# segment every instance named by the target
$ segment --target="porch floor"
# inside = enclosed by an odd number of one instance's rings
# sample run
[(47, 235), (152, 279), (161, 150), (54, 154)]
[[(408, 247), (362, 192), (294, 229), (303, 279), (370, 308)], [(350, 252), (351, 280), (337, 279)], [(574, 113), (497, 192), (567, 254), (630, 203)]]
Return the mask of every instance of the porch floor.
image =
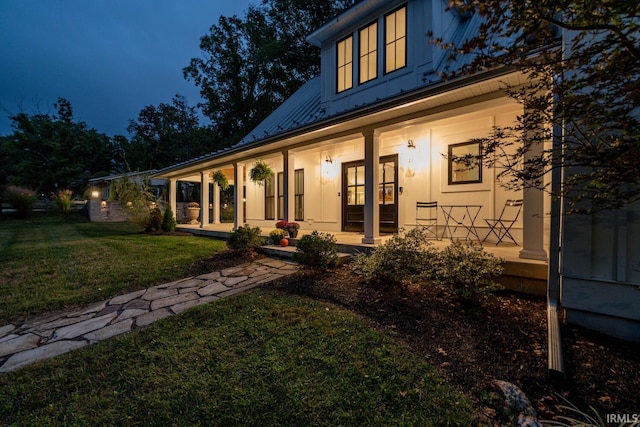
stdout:
[[(500, 281), (509, 289), (539, 295), (546, 295), (546, 289), (548, 274), (548, 263), (544, 261), (520, 258), (519, 253), (522, 248), (511, 243), (502, 243), (497, 246), (493, 243), (487, 241), (483, 246), (485, 251), (505, 260), (504, 272)], [(319, 226), (317, 231), (330, 233), (336, 237), (339, 252), (352, 254), (361, 251), (371, 250), (375, 245), (362, 243), (363, 234), (352, 232), (339, 232), (322, 230)], [(210, 224), (201, 228), (200, 225), (178, 224), (177, 229), (197, 235), (226, 239), (233, 229), (233, 223), (224, 223), (220, 224)], [(436, 248), (443, 249), (450, 244), (451, 239), (445, 238), (441, 240), (430, 240)], [(310, 234), (312, 230), (300, 229), (298, 238), (306, 234)], [(290, 256), (291, 249), (281, 251), (284, 257)], [(392, 235), (380, 235), (382, 243)], [(270, 230), (263, 230), (263, 235), (267, 236)], [(278, 247), (272, 247), (277, 252)]]

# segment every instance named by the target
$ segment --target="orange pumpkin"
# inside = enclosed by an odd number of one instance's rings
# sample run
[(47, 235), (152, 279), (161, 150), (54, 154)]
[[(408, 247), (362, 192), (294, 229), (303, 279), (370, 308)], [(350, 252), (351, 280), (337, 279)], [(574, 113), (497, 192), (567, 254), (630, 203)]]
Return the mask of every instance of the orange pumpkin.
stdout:
[(287, 247), (289, 243), (288, 239), (284, 238), (280, 240), (280, 245), (283, 247)]

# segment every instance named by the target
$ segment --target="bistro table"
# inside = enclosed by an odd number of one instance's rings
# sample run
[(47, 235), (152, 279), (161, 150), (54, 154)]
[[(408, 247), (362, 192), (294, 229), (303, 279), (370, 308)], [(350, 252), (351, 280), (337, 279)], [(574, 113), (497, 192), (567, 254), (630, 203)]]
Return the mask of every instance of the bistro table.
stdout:
[(448, 231), (449, 236), (452, 241), (458, 228), (461, 228), (467, 231), (466, 233), (465, 240), (468, 240), (471, 235), (475, 237), (479, 241), (481, 241), (475, 226), (475, 222), (483, 205), (440, 205), (445, 219), (445, 225), (442, 236), (442, 239)]

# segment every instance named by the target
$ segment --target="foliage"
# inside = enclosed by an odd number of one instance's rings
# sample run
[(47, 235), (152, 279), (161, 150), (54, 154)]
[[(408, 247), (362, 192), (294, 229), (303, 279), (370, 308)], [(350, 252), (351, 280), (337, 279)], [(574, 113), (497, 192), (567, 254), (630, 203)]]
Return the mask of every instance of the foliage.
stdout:
[(298, 263), (313, 269), (324, 270), (334, 267), (337, 263), (338, 257), (337, 253), (336, 238), (331, 234), (319, 232), (315, 230), (310, 234), (304, 235), (296, 242), (296, 252), (293, 253), (293, 260)]
[(229, 184), (228, 179), (225, 174), (221, 171), (217, 170), (213, 173), (212, 178), (213, 182), (217, 183), (218, 185), (223, 191), (228, 189), (229, 188)]
[[(498, 175), (504, 186), (512, 189), (530, 187), (551, 191), (555, 196), (562, 195), (570, 202), (570, 211), (584, 213), (605, 209), (614, 209), (639, 199), (640, 171), (640, 118), (640, 47), (638, 9), (636, 0), (605, 1), (543, 0), (532, 2), (525, 0), (472, 0), (451, 2), (462, 14), (482, 21), (477, 35), (456, 45), (447, 43), (441, 38), (432, 38), (433, 42), (448, 50), (451, 59), (459, 64), (462, 56), (467, 56), (467, 64), (460, 70), (453, 70), (448, 77), (507, 66), (526, 74), (527, 82), (521, 87), (507, 86), (508, 94), (525, 108), (515, 125), (496, 128), (491, 137), (481, 139), (485, 163), (504, 169)], [(567, 168), (562, 189), (549, 188), (545, 176), (549, 171), (561, 167)], [(564, 145), (543, 146), (562, 130)]]
[(158, 206), (154, 206), (154, 207), (150, 209), (149, 218), (145, 231), (159, 231), (162, 229), (163, 217), (162, 212)]
[(248, 223), (244, 227), (240, 226), (230, 234), (227, 243), (228, 248), (237, 252), (251, 252), (260, 247), (263, 243), (264, 239), (261, 235), (261, 229), (258, 227), (251, 227)]
[(285, 228), (284, 229), (289, 233), (295, 232), (299, 230), (300, 226), (299, 223), (293, 222), (288, 222), (285, 226)]
[(151, 214), (151, 210), (157, 201), (147, 179), (145, 179), (140, 182), (136, 182), (126, 175), (113, 181), (111, 194), (114, 199), (120, 202), (121, 206), (129, 215), (133, 222), (150, 230), (156, 225), (152, 223)]
[(131, 141), (123, 141), (122, 154), (130, 168), (134, 170), (145, 170), (158, 169), (191, 159), (224, 147), (223, 142), (217, 140), (211, 130), (200, 126), (200, 121), (198, 113), (195, 107), (189, 106), (185, 97), (175, 94), (170, 104), (161, 103), (157, 106), (149, 105), (141, 110), (136, 120), (130, 120), (127, 130), (131, 133)]
[[(574, 414), (576, 418), (566, 415), (557, 415), (556, 418), (562, 421), (548, 420), (544, 420), (544, 425), (552, 426), (567, 427), (575, 426), (584, 427), (606, 427), (607, 425), (598, 412), (591, 406), (590, 409), (593, 414), (590, 414), (581, 410), (562, 395), (556, 394), (556, 395), (565, 402), (565, 405), (560, 405), (556, 408), (567, 413)], [(621, 423), (619, 427), (638, 425), (631, 422), (627, 423)]]
[(434, 281), (447, 288), (452, 288), (453, 292), (463, 298), (467, 299), (499, 289), (499, 285), (493, 282), (492, 278), (502, 273), (504, 261), (484, 251), (481, 245), (471, 241), (454, 241), (442, 251), (438, 253), (437, 259), (433, 269), (429, 269), (423, 277)]
[(287, 223), (287, 221), (281, 220), (277, 222), (276, 221), (275, 227), (278, 229), (282, 229), (283, 231), (286, 227)]
[(176, 220), (174, 214), (170, 205), (167, 205), (162, 218), (161, 230), (168, 233), (174, 232), (176, 228)]
[(108, 175), (112, 166), (113, 148), (113, 140), (107, 136), (87, 127), (86, 123), (74, 121), (71, 103), (60, 97), (54, 106), (57, 110), (57, 115), (20, 113), (11, 117), (13, 133), (0, 140), (2, 147), (1, 154), (5, 158), (6, 176), (2, 177), (10, 184), (31, 188), (42, 194), (49, 194), (61, 188), (67, 188), (78, 194), (82, 194), (86, 187), (89, 179), (93, 177)]
[(270, 239), (272, 244), (277, 245), (281, 242), (280, 241), (284, 238), (284, 230), (278, 228), (273, 230), (269, 233)]
[(68, 189), (63, 189), (65, 190), (60, 190), (56, 193), (51, 193), (51, 198), (54, 202), (62, 215), (68, 215), (70, 211), (71, 207), (71, 199), (73, 192)]
[(188, 204), (188, 208), (198, 208), (200, 207), (198, 202), (189, 202)]
[(261, 186), (266, 182), (270, 182), (271, 178), (274, 173), (268, 164), (261, 160), (257, 160), (249, 171), (249, 177), (251, 181)]
[(360, 253), (356, 256), (353, 265), (353, 270), (367, 280), (379, 284), (387, 285), (392, 284), (399, 284), (406, 280), (411, 280), (423, 275), (428, 275), (432, 268), (438, 255), (437, 251), (428, 240), (426, 231), (421, 227), (417, 227), (405, 233), (403, 229), (381, 245), (374, 248), (370, 254)]
[(365, 320), (335, 305), (292, 295), (258, 291), (200, 306), (131, 333), (84, 348), (0, 377), (0, 420), (9, 425), (130, 425), (299, 426), (310, 425), (345, 426), (403, 425), (408, 426), (474, 426), (474, 407), (468, 398), (457, 392), (427, 363), (390, 335), (374, 328)]
[(322, 23), (327, 21), (352, 4), (354, 0), (320, 0), (311, 2), (302, 0), (264, 0), (261, 5), (250, 5), (243, 18), (236, 16), (229, 17), (221, 16), (217, 24), (211, 26), (210, 31), (200, 39), (201, 57), (192, 58), (189, 65), (183, 69), (184, 78), (193, 81), (200, 89), (200, 93), (205, 102), (202, 106), (204, 114), (210, 118), (218, 138), (223, 141), (237, 142), (251, 131), (277, 107), (303, 84), (320, 73), (320, 50), (306, 43), (306, 37)]
[(31, 216), (36, 199), (37, 194), (34, 191), (27, 188), (16, 186), (7, 186), (5, 193), (6, 198), (16, 211), (16, 216), (20, 218), (27, 218)]
[(92, 223), (83, 215), (72, 212), (68, 217), (35, 213), (25, 226), (25, 221), (5, 217), (0, 223), (0, 306), (0, 325), (52, 310), (58, 310), (79, 304), (90, 304), (110, 297), (191, 276), (191, 269), (200, 261), (210, 257), (212, 252), (225, 249), (224, 241), (193, 236), (168, 236), (143, 234), (143, 228), (130, 222), (118, 223)]

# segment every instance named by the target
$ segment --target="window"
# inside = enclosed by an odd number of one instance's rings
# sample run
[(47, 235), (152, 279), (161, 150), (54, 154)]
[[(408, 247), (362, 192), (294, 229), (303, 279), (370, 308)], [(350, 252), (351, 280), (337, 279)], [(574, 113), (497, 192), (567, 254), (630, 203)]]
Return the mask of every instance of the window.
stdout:
[(375, 22), (359, 31), (359, 56), (360, 60), (359, 65), (359, 83), (363, 83), (376, 78), (377, 76), (377, 22)]
[(394, 159), (393, 161), (383, 162), (379, 163), (379, 191), (378, 189), (379, 204), (384, 205), (391, 205), (395, 204), (395, 199), (396, 163)]
[(295, 204), (294, 221), (304, 221), (304, 169), (295, 170), (294, 181), (295, 179), (294, 190)]
[(278, 201), (278, 220), (284, 219), (284, 173), (280, 171), (277, 175), (278, 179), (277, 195)]
[(272, 174), (271, 179), (265, 180), (265, 220), (274, 220), (275, 218), (275, 178)]
[(481, 150), (480, 143), (474, 142), (466, 142), (462, 143), (454, 144), (448, 146), (448, 185), (458, 184), (481, 183), (482, 179)]
[(356, 166), (350, 167), (347, 170), (347, 204), (352, 206), (365, 204), (365, 172), (364, 165), (360, 165)]
[(346, 90), (352, 88), (353, 84), (353, 36), (350, 36), (337, 43), (337, 92), (341, 92)]
[(389, 73), (406, 66), (407, 42), (407, 28), (406, 6), (405, 6), (385, 16), (385, 73)]

